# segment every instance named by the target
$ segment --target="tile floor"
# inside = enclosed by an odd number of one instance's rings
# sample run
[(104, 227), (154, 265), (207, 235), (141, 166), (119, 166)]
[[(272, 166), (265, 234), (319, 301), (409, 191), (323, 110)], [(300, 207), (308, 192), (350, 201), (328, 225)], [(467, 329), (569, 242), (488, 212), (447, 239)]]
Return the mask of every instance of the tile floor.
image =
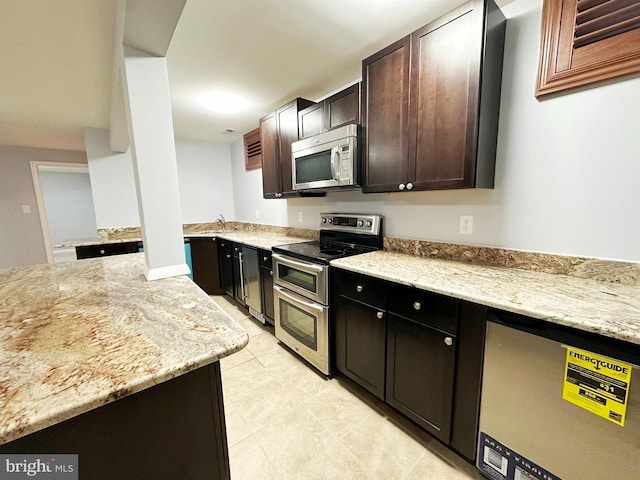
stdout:
[(221, 360), (231, 473), (232, 480), (253, 480), (268, 479), (289, 480), (324, 479), (449, 480), (482, 478), (472, 466), (387, 406), (343, 377), (326, 380), (279, 343), (273, 334), (273, 327), (264, 327), (225, 296), (212, 296), (222, 307), (247, 330), (250, 336), (249, 345), (239, 352)]

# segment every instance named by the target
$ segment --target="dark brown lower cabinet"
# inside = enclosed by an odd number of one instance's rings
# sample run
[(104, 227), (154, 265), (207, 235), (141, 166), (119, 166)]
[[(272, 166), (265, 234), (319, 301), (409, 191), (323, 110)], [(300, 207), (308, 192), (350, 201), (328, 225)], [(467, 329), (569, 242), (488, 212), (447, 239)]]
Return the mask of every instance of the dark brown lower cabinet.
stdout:
[(333, 323), (335, 351), (335, 366), (337, 370), (377, 397), (381, 399), (470, 461), (475, 462), (479, 408), (486, 307), (364, 275), (333, 268), (331, 272)]
[(336, 336), (336, 365), (337, 369), (374, 395), (383, 400), (385, 392), (385, 371), (386, 315), (383, 310), (357, 301), (344, 296), (339, 296), (335, 320)]
[(84, 259), (131, 253), (137, 253), (142, 242), (134, 241), (127, 242), (123, 242), (104, 244), (75, 246), (77, 260)]
[(426, 430), (447, 444), (450, 438), (455, 364), (456, 356), (456, 340), (454, 336), (389, 312), (388, 317), (386, 379), (386, 402), (398, 410)]
[(218, 239), (214, 238), (196, 237), (190, 237), (191, 248), (192, 268), (193, 279), (195, 283), (207, 293), (211, 295), (215, 295), (223, 293), (220, 283), (220, 271), (218, 251)]

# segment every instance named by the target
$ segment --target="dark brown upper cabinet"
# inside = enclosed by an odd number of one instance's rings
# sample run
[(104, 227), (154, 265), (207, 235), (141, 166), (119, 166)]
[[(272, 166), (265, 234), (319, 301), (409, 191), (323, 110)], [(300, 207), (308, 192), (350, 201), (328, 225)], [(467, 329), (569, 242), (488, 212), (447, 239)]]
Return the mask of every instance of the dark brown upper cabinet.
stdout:
[(620, 76), (640, 72), (640, 2), (636, 0), (545, 0), (543, 5), (540, 59), (536, 93), (537, 97), (578, 87)]
[(493, 188), (506, 19), (492, 0), (472, 0), (453, 11), (428, 24), (363, 61), (362, 101), (364, 193), (467, 188)]
[(300, 111), (298, 115), (299, 133), (299, 138), (306, 138), (347, 124), (356, 123), (360, 123), (360, 83), (356, 83), (329, 97), (318, 103)]
[(260, 134), (262, 153), (263, 198), (280, 198), (300, 195), (292, 187), (291, 143), (298, 140), (298, 112), (315, 103), (305, 99), (297, 98), (260, 119)]

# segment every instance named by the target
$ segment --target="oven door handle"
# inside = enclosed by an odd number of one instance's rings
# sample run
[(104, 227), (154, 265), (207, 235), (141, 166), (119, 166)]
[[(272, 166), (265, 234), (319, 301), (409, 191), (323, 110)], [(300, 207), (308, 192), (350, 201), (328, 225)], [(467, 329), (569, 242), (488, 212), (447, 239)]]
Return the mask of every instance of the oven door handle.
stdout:
[(303, 269), (309, 270), (315, 272), (322, 273), (325, 267), (318, 265), (305, 262), (301, 262), (294, 260), (289, 257), (285, 257), (281, 255), (277, 254), (273, 254), (272, 257), (274, 259), (278, 262), (284, 265), (296, 267)]
[(284, 289), (278, 285), (274, 285), (274, 290), (281, 296), (295, 303), (320, 312), (323, 312), (324, 308), (323, 306), (320, 306), (314, 303), (307, 302), (295, 297), (291, 295)]
[(331, 158), (330, 162), (332, 177), (334, 180), (339, 181), (339, 175), (340, 151), (340, 147), (332, 147), (331, 154)]

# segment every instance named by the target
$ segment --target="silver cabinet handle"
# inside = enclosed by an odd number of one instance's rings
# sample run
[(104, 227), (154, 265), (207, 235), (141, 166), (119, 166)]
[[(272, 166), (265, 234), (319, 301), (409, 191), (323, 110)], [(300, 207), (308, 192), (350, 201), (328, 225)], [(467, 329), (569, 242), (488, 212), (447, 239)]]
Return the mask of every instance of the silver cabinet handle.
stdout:
[(405, 189), (405, 184), (399, 184), (398, 188), (400, 189), (398, 190), (402, 190), (401, 191)]
[(409, 184), (408, 182), (406, 186), (407, 190), (412, 190), (413, 186), (414, 185), (410, 182)]
[(421, 308), (421, 303), (419, 302), (414, 302), (413, 304), (413, 308), (417, 311), (419, 311)]
[(363, 287), (362, 285), (358, 285), (356, 288), (357, 293), (358, 292), (362, 292), (363, 291)]
[(102, 255), (104, 255), (106, 253), (104, 249), (103, 249), (98, 252)]
[(444, 342), (447, 346), (451, 346), (453, 343), (453, 339), (450, 337), (445, 337)]
[(382, 319), (384, 315), (384, 313), (380, 311), (376, 313), (376, 315), (378, 319)]
[[(239, 272), (240, 276), (241, 292), (241, 297), (243, 301), (245, 301), (247, 296), (246, 293), (245, 289), (244, 266), (243, 252), (239, 252)], [(237, 247), (236, 250), (238, 250)]]

